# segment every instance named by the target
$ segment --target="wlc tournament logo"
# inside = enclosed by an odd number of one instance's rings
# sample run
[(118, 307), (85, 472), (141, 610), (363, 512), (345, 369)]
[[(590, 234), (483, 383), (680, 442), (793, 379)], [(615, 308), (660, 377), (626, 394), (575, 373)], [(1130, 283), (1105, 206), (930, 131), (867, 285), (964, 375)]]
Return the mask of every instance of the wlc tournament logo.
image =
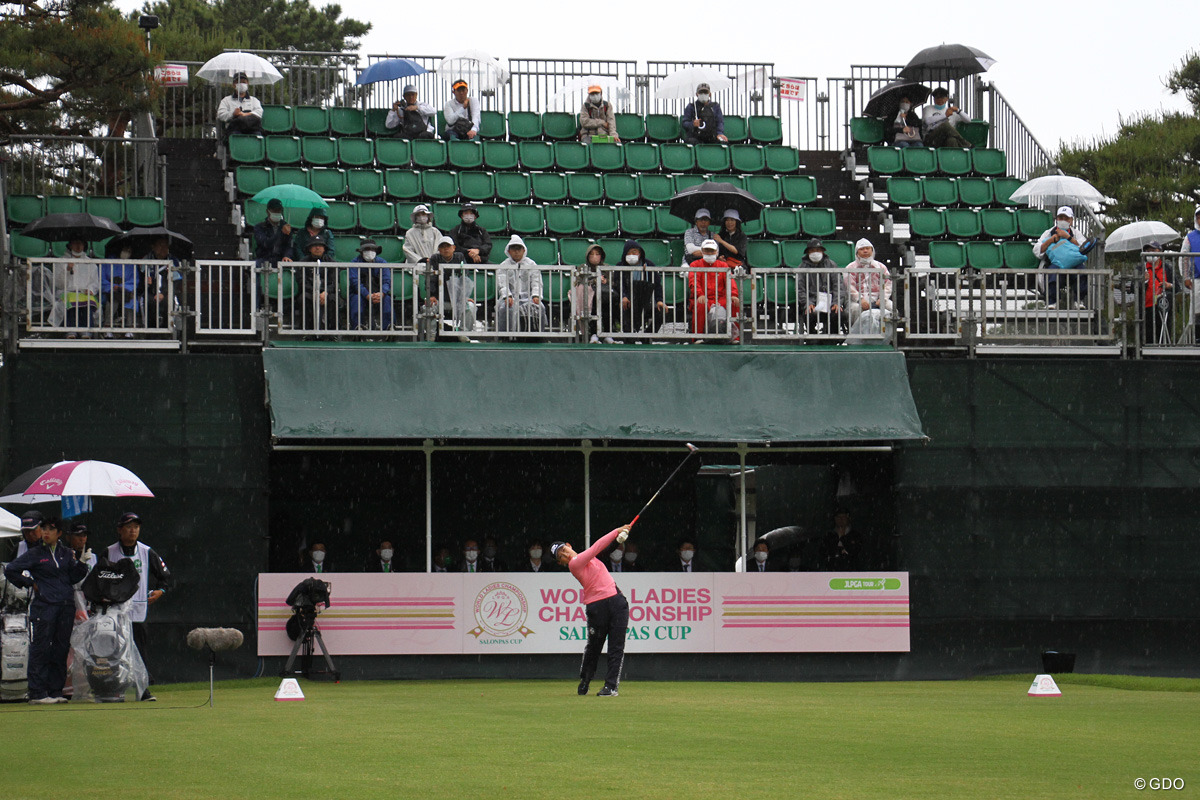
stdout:
[(478, 626), (468, 633), (477, 638), (485, 634), (501, 639), (519, 633), (522, 637), (526, 637), (534, 632), (525, 626), (528, 613), (528, 603), (522, 591), (512, 583), (498, 582), (485, 586), (476, 597), (474, 605), (474, 614)]

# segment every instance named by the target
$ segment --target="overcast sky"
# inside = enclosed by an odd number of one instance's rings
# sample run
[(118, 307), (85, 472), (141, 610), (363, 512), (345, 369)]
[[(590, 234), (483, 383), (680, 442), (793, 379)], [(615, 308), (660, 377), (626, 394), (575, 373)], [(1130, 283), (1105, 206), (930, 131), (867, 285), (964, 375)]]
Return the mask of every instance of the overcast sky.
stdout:
[[(437, 55), (468, 48), (480, 48), (499, 58), (588, 58), (774, 62), (777, 74), (824, 78), (849, 76), (849, 65), (903, 64), (920, 49), (944, 42), (958, 42), (979, 48), (998, 60), (988, 75), (1047, 150), (1056, 151), (1060, 142), (1114, 134), (1120, 118), (1144, 111), (1187, 108), (1184, 99), (1166, 92), (1162, 79), (1197, 42), (1194, 7), (1176, 0), (1142, 0), (1136, 3), (1099, 0), (1086, 5), (1031, 1), (936, 3), (927, 0), (796, 3), (771, 0), (723, 5), (634, 0), (610, 0), (604, 3), (552, 3), (545, 0), (504, 0), (493, 2), (397, 4), (391, 0), (342, 0), (343, 14), (375, 25), (362, 46), (362, 54)], [(138, 8), (140, 2), (117, 0), (122, 9)], [(948, 21), (922, 24), (923, 19)]]

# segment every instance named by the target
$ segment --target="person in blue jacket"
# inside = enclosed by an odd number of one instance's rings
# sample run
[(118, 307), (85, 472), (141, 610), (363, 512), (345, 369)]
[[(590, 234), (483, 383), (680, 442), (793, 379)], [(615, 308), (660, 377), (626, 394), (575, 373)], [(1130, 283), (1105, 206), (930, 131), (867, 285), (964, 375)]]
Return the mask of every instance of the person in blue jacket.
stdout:
[[(350, 329), (375, 329), (390, 330), (393, 319), (392, 290), (392, 271), (390, 267), (365, 266), (348, 268), (348, 302)], [(359, 254), (352, 262), (373, 265), (380, 265), (388, 263), (379, 257), (382, 248), (371, 239), (366, 239), (358, 249)]]
[(75, 611), (73, 584), (87, 576), (87, 566), (77, 560), (71, 548), (59, 542), (60, 533), (57, 520), (42, 520), (39, 529), (43, 540), (4, 568), (4, 574), (9, 582), (19, 587), (33, 587), (35, 595), (30, 607), (33, 636), (28, 669), (29, 703), (34, 704), (54, 704), (68, 701), (62, 695), (66, 678), (67, 660)]

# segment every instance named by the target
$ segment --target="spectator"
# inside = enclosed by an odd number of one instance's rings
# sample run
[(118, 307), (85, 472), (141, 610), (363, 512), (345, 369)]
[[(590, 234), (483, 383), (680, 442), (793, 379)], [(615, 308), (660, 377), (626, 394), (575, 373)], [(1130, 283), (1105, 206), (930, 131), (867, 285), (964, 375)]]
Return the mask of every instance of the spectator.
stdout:
[[(457, 250), (454, 240), (448, 236), (443, 236), (438, 243), (437, 253), (429, 259), (427, 278), (427, 302), (435, 306), (439, 303), (443, 278), (451, 306), (451, 317), (462, 341), (469, 342), (469, 335), (475, 328), (477, 306), (473, 299), (475, 284), (472, 276), (464, 269), (463, 254)], [(445, 269), (445, 265), (458, 265), (459, 269)], [(445, 309), (438, 309), (440, 319)]]
[(307, 216), (304, 228), (293, 235), (292, 254), (292, 260), (300, 261), (305, 259), (308, 246), (311, 240), (318, 239), (324, 244), (323, 260), (332, 261), (336, 260), (336, 254), (332, 234), (328, 227), (328, 214), (325, 208), (313, 208)]
[[(809, 334), (816, 334), (819, 330), (825, 334), (843, 334), (848, 326), (848, 313), (846, 307), (842, 281), (831, 272), (823, 274), (808, 274), (804, 276), (805, 298), (807, 309), (806, 327)], [(828, 270), (837, 269), (839, 265), (829, 258), (822, 242), (815, 238), (808, 243), (805, 253), (806, 261), (801, 265), (805, 268)]]
[(623, 572), (632, 572), (639, 571), (640, 567), (636, 563), (638, 559), (639, 551), (638, 544), (626, 541), (625, 545), (624, 558), (622, 569)]
[[(109, 547), (107, 555), (109, 561), (116, 562), (124, 558), (132, 558), (139, 575), (139, 590), (129, 602), (129, 611), (134, 641), (149, 675), (150, 669), (146, 651), (147, 637), (146, 621), (148, 612), (148, 606), (157, 602), (163, 597), (170, 580), (170, 574), (164, 562), (155, 551), (143, 542), (139, 541), (141, 524), (139, 515), (127, 511), (118, 520), (118, 541)], [(156, 700), (148, 687), (140, 699), (148, 701)], [(151, 577), (155, 585), (151, 589)]]
[(385, 539), (375, 551), (375, 557), (370, 562), (368, 568), (368, 572), (391, 573), (398, 571), (397, 567), (394, 563), (394, 549), (392, 543)]
[(331, 571), (331, 566), (327, 558), (327, 548), (323, 542), (317, 541), (312, 544), (308, 552), (308, 562), (305, 568), (314, 573), (323, 573)]
[(937, 87), (932, 94), (932, 104), (925, 104), (922, 121), (924, 130), (923, 141), (925, 146), (933, 148), (944, 147), (970, 148), (971, 144), (956, 130), (957, 123), (966, 120), (957, 107), (949, 103), (949, 92), (943, 87)]
[(695, 101), (686, 105), (682, 119), (682, 125), (685, 142), (689, 144), (708, 143), (724, 143), (728, 141), (724, 131), (724, 118), (720, 105), (711, 99), (711, 91), (708, 83), (702, 83), (697, 86)]
[(1034, 254), (1039, 258), (1039, 268), (1046, 270), (1045, 276), (1046, 301), (1049, 308), (1056, 308), (1059, 302), (1070, 303), (1074, 301), (1077, 308), (1085, 308), (1083, 301), (1088, 295), (1088, 277), (1085, 273), (1063, 274), (1057, 270), (1078, 268), (1086, 263), (1087, 240), (1073, 227), (1074, 217), (1072, 207), (1062, 206), (1056, 210), (1055, 224), (1041, 235), (1033, 247)]
[(523, 329), (535, 331), (545, 331), (549, 323), (547, 310), (542, 300), (543, 291), (542, 276), (537, 264), (526, 256), (526, 249), (523, 241), (519, 235), (513, 234), (506, 249), (508, 257), (500, 264), (496, 274), (497, 307), (496, 318), (496, 328), (498, 332), (513, 332)]
[(770, 547), (767, 541), (760, 539), (755, 544), (752, 553), (752, 559), (747, 566), (747, 571), (760, 573), (776, 571), (776, 565), (770, 561)]
[(593, 85), (588, 87), (588, 96), (579, 113), (579, 140), (586, 144), (591, 143), (593, 136), (611, 137), (614, 142), (620, 141), (617, 135), (615, 115), (610, 103), (603, 99), (602, 87), (598, 85)]
[(539, 540), (535, 540), (529, 543), (528, 552), (528, 560), (523, 571), (532, 572), (536, 573), (549, 571), (550, 562), (543, 558), (544, 552), (544, 543)]
[(411, 224), (404, 237), (404, 244), (403, 248), (406, 262), (416, 264), (426, 263), (437, 252), (438, 242), (442, 238), (442, 234), (432, 223), (431, 211), (427, 205), (421, 204), (415, 207), (410, 215)]
[(695, 543), (687, 539), (681, 540), (677, 549), (678, 557), (678, 561), (677, 570), (683, 572), (691, 572), (695, 571), (694, 557), (696, 550)]
[(168, 236), (158, 236), (151, 241), (148, 258), (163, 263), (146, 266), (145, 278), (153, 294), (153, 310), (147, 308), (147, 316), (154, 318), (156, 327), (164, 329), (170, 326), (172, 314), (179, 308), (183, 294), (183, 273), (178, 259), (172, 255)]
[(260, 268), (267, 265), (272, 265), (293, 260), (293, 228), (285, 219), (283, 203), (278, 199), (268, 200), (266, 218), (253, 227), (256, 266)]
[(884, 321), (891, 318), (893, 305), (892, 296), (892, 282), (886, 265), (874, 259), (874, 248), (868, 239), (862, 238), (856, 242), (856, 260), (851, 265), (844, 278), (849, 312), (850, 334), (882, 334)]
[[(1180, 266), (1180, 276), (1184, 276), (1184, 285), (1192, 294), (1192, 306), (1194, 317), (1193, 323), (1194, 327), (1200, 328), (1200, 255), (1195, 255), (1193, 257), (1182, 259)], [(1195, 208), (1192, 230), (1183, 237), (1181, 247), (1181, 253), (1192, 254), (1200, 254), (1200, 205)]]
[(685, 231), (684, 238), (684, 266), (701, 257), (700, 248), (704, 240), (712, 238), (709, 229), (713, 214), (706, 208), (700, 208), (695, 213), (693, 226)]
[(610, 573), (619, 573), (623, 571), (625, 550), (623, 543), (615, 543), (613, 547), (609, 550), (607, 562), (605, 565)]
[(467, 539), (463, 545), (463, 559), (461, 569), (462, 572), (473, 573), (482, 571), (478, 563), (479, 555), (479, 547), (477, 541), (473, 539)]
[(637, 240), (630, 239), (625, 242), (622, 257), (622, 264), (631, 269), (618, 273), (621, 308), (622, 329), (626, 333), (655, 332), (664, 321), (667, 309), (664, 300), (663, 279), (661, 273), (650, 268), (656, 266), (645, 257), (644, 251)]
[(908, 96), (901, 96), (898, 111), (893, 123), (894, 138), (893, 142), (896, 147), (922, 146), (921, 120), (912, 108), (912, 104)]
[[(292, 321), (293, 327), (306, 328), (324, 327), (328, 311), (329, 287), (334, 286), (334, 300), (336, 304), (336, 270), (320, 267), (299, 268), (300, 276), (302, 307), (299, 318)], [(303, 256), (299, 262), (305, 264), (321, 264), (331, 261), (326, 257), (327, 247), (323, 238), (314, 237), (308, 239), (303, 247)]]
[(435, 108), (428, 104), (418, 102), (418, 94), (415, 85), (405, 85), (402, 92), (403, 101), (394, 101), (385, 120), (385, 127), (390, 130), (394, 130), (393, 137), (405, 139), (435, 139), (435, 129), (432, 121), (436, 114)]
[[(348, 311), (350, 328), (357, 331), (370, 328), (391, 330), (393, 318), (392, 295), (392, 271), (390, 267), (371, 266), (367, 267), (351, 267), (348, 271)], [(379, 257), (382, 248), (371, 239), (365, 239), (358, 249), (359, 254), (352, 263), (383, 264), (388, 263)], [(361, 319), (366, 310), (366, 320)]]
[(1164, 251), (1160, 242), (1150, 242), (1143, 248), (1142, 255), (1146, 274), (1144, 303), (1145, 307), (1144, 340), (1147, 345), (1170, 344), (1172, 332), (1169, 322), (1171, 318), (1171, 307), (1174, 284), (1173, 270), (1160, 255)]
[(76, 339), (82, 329), (82, 338), (91, 339), (90, 328), (95, 327), (100, 290), (100, 270), (88, 251), (86, 242), (81, 239), (69, 241), (64, 258), (74, 259), (66, 264), (57, 264), (54, 268), (54, 284), (63, 312), (63, 325), (69, 329), (68, 339)]
[[(119, 253), (119, 261), (104, 262), (100, 267), (100, 290), (103, 301), (103, 317), (107, 327), (136, 328), (140, 302), (138, 293), (140, 272), (137, 264), (130, 263), (132, 256), (132, 245), (126, 240)], [(133, 338), (132, 332), (126, 331), (125, 338)], [(111, 338), (113, 334), (107, 333), (105, 338)]]
[(493, 537), (486, 537), (484, 542), (479, 563), (481, 572), (504, 572), (508, 571), (507, 562), (499, 557), (497, 543)]
[[(586, 317), (586, 327), (584, 332), (589, 336), (589, 341), (594, 344), (600, 342), (597, 329), (597, 318), (592, 316), (596, 292), (593, 286), (598, 288), (599, 300), (597, 312), (600, 325), (605, 332), (612, 330), (613, 295), (610, 283), (611, 271), (605, 270), (607, 254), (600, 244), (592, 244), (585, 253), (585, 264), (581, 266), (579, 272), (587, 272), (595, 275), (595, 284), (581, 277), (576, 278), (570, 294), (571, 312), (573, 318)], [(613, 343), (612, 336), (605, 335), (604, 339), (605, 343)]]
[(438, 549), (433, 559), (431, 567), (431, 571), (435, 573), (443, 573), (455, 571), (455, 567), (454, 560), (449, 548), (443, 546)]
[(447, 141), (474, 139), (478, 134), (480, 122), (480, 111), (477, 102), (468, 96), (468, 84), (462, 80), (456, 80), (452, 86), (452, 96), (444, 106), (443, 113), (447, 125), (443, 135)]
[(461, 207), (458, 213), (461, 223), (449, 231), (449, 236), (454, 240), (457, 250), (463, 257), (464, 263), (475, 264), (486, 263), (492, 250), (492, 241), (489, 233), (477, 224), (478, 213), (476, 207), (468, 202)]
[(227, 140), (231, 134), (247, 134), (262, 135), (262, 126), (263, 108), (260, 101), (249, 94), (248, 76), (244, 73), (240, 73), (235, 80), (233, 92), (221, 100), (217, 112), (217, 120), (223, 124), (223, 139)]
[(741, 266), (747, 264), (748, 237), (742, 229), (740, 215), (736, 209), (729, 208), (725, 210), (722, 216), (722, 229), (712, 234), (712, 239), (718, 244), (720, 257), (732, 267)]
[[(715, 241), (708, 239), (701, 244), (701, 257), (691, 263), (688, 278), (692, 333), (729, 333), (732, 319), (740, 309), (737, 282), (730, 279), (728, 263), (718, 258), (718, 247)], [(700, 271), (717, 269), (722, 271)]]
[(864, 541), (862, 535), (851, 527), (851, 515), (847, 509), (838, 509), (834, 516), (834, 527), (822, 540), (821, 562), (825, 570), (863, 570)]

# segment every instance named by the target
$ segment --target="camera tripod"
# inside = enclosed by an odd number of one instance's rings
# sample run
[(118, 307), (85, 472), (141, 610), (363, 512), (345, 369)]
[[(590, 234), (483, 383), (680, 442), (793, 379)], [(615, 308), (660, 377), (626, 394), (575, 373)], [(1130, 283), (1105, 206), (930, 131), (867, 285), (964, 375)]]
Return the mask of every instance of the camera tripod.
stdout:
[[(313, 608), (294, 607), (293, 611), (301, 626), (301, 633), (296, 639), (288, 659), (281, 673), (282, 677), (298, 674), (292, 669), (298, 653), (301, 657), (301, 668), (299, 672), (304, 678), (309, 678), (313, 675), (331, 675), (335, 682), (340, 682), (340, 672), (336, 669), (316, 622), (317, 610)], [(314, 651), (314, 640), (319, 646), (324, 658), (327, 669), (314, 672), (311, 668)]]

